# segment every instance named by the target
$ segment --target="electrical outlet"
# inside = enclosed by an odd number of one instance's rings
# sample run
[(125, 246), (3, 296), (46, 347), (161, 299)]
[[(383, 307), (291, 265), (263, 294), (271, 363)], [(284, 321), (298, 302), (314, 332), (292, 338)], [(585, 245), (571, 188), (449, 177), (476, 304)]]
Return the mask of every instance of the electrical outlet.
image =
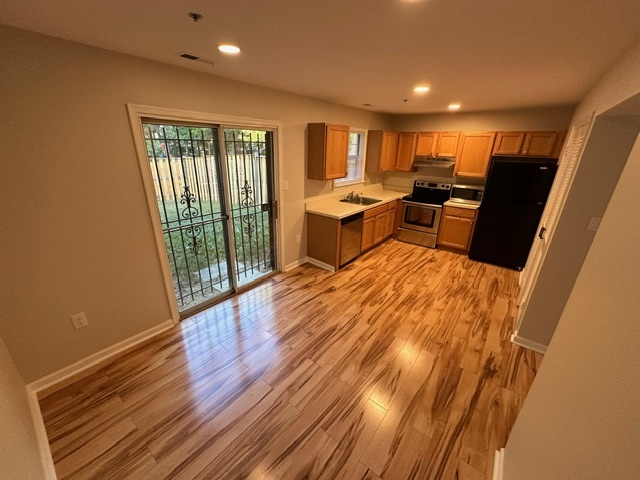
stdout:
[(299, 244), (301, 243), (301, 235), (296, 235), (296, 243)]
[(283, 188), (286, 192), (288, 190), (289, 186), (288, 180), (287, 182), (286, 179), (283, 183)]
[(84, 312), (82, 312), (71, 316), (70, 318), (74, 327), (74, 329), (78, 330), (79, 329), (88, 326), (88, 321)]

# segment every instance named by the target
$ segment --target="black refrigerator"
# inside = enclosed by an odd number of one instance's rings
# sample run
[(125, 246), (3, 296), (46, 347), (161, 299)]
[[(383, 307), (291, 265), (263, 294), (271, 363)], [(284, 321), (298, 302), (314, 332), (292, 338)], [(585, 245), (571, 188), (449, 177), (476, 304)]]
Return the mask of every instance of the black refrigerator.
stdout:
[(485, 191), (479, 210), (475, 229), (470, 247), (469, 258), (484, 262), (519, 270), (524, 269), (557, 169), (557, 159), (534, 157), (510, 157), (494, 156), (491, 160)]

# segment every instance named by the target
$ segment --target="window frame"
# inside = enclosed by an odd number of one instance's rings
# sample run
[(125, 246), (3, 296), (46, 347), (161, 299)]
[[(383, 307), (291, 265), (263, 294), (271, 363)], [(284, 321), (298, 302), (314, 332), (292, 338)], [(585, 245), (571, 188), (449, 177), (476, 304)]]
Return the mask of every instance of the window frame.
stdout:
[[(367, 129), (357, 128), (349, 128), (349, 145), (351, 145), (351, 135), (356, 134), (361, 135), (362, 140), (361, 143), (358, 156), (359, 158), (360, 166), (358, 178), (350, 179), (333, 179), (333, 189), (335, 189), (365, 183), (364, 175), (365, 173), (366, 161)], [(356, 171), (358, 171), (357, 167), (358, 161), (358, 157), (356, 160)], [(349, 161), (349, 155), (347, 161)]]

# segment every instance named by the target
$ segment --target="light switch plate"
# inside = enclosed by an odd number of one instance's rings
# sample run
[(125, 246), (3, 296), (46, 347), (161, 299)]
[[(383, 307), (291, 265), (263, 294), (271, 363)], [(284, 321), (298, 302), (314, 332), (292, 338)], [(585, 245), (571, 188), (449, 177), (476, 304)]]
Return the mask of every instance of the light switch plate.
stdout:
[(602, 217), (592, 217), (589, 222), (587, 229), (589, 231), (596, 231), (598, 228), (602, 219)]

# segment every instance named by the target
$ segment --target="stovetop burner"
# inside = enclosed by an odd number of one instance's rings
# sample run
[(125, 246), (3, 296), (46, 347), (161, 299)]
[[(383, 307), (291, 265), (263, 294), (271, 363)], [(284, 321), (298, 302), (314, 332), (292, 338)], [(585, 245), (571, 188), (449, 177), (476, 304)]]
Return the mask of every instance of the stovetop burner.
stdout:
[(420, 180), (416, 180), (411, 194), (403, 197), (404, 200), (413, 202), (426, 204), (441, 205), (450, 198), (450, 192), (452, 184), (445, 183), (429, 182)]

